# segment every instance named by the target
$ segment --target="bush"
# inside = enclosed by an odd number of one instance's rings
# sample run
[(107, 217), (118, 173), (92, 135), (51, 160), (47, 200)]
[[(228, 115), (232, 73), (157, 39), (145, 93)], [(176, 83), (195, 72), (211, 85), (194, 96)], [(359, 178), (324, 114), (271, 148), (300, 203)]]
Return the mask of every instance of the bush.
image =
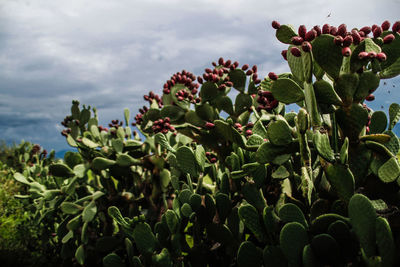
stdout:
[[(64, 264), (116, 266), (262, 266), (330, 266), (369, 265), (394, 266), (400, 264), (399, 257), (395, 252), (400, 249), (399, 227), (397, 221), (399, 213), (400, 166), (396, 156), (399, 150), (399, 138), (391, 131), (400, 118), (400, 105), (395, 103), (390, 106), (388, 120), (384, 112), (371, 110), (364, 102), (371, 101), (381, 79), (391, 78), (399, 74), (400, 42), (400, 22), (395, 22), (391, 32), (388, 21), (373, 27), (373, 37), (368, 36), (371, 29), (366, 27), (348, 32), (345, 25), (316, 27), (308, 31), (301, 25), (297, 34), (291, 26), (273, 22), (277, 39), (290, 47), (281, 53), (288, 62), (291, 73), (276, 74), (271, 72), (261, 81), (256, 68), (221, 58), (199, 78), (186, 70), (176, 73), (164, 84), (162, 97), (152, 92), (143, 97), (150, 104), (140, 109), (134, 123), (144, 138), (130, 128), (130, 112), (125, 108), (124, 121), (114, 120), (106, 127), (99, 125), (97, 110), (73, 101), (71, 112), (62, 123), (66, 128), (62, 133), (69, 145), (79, 150), (65, 154), (64, 160), (42, 164), (41, 158), (32, 166), (14, 174), (15, 179), (29, 188), (28, 196), (36, 203), (36, 213), (42, 223), (57, 234), (51, 240), (57, 246)], [(285, 104), (300, 105), (299, 113), (285, 112)], [(231, 89), (238, 90), (234, 103), (228, 95)]]

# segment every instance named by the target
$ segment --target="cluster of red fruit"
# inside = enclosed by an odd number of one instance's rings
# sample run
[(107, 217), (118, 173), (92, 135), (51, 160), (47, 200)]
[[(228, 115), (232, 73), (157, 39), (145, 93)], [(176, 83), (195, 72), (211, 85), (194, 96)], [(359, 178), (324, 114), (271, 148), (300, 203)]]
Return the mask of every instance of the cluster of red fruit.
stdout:
[(117, 129), (124, 124), (122, 123), (124, 122), (117, 120), (119, 119), (114, 119), (116, 120), (112, 120), (110, 124), (109, 122), (108, 126), (111, 128), (113, 127)]
[[(253, 128), (254, 124), (251, 122), (249, 122), (249, 123), (244, 126), (243, 127), (240, 123), (236, 123), (235, 122), (234, 127), (238, 132), (242, 132), (244, 131), (246, 136), (248, 136), (252, 135), (252, 131), (251, 129)], [(245, 129), (242, 128), (244, 127)]]
[(154, 133), (162, 132), (163, 134), (167, 134), (168, 132), (169, 131), (174, 132), (175, 130), (175, 129), (170, 123), (170, 118), (168, 117), (163, 118), (165, 119), (161, 119), (154, 121), (152, 128), (152, 129)]
[[(238, 61), (233, 62), (229, 59), (225, 61), (224, 58), (220, 57), (218, 63), (212, 62), (214, 69), (208, 68), (205, 69), (205, 73), (197, 78), (198, 81), (201, 85), (204, 81), (208, 81), (216, 83), (220, 83), (218, 89), (222, 91), (227, 87), (232, 87), (233, 85), (228, 75), (229, 71), (237, 69), (240, 66)], [(262, 80), (258, 79), (257, 71), (257, 67), (255, 64), (250, 70), (248, 64), (246, 64), (241, 67), (242, 71), (246, 71), (246, 75), (251, 76), (255, 84), (259, 84)]]
[(148, 101), (150, 105), (152, 104), (153, 100), (156, 100), (157, 103), (159, 108), (162, 108), (163, 104), (162, 100), (158, 94), (156, 94), (152, 91), (150, 91), (148, 95), (145, 95), (143, 96), (144, 100)]
[[(342, 55), (346, 57), (351, 55), (350, 45), (353, 43), (357, 46), (364, 38), (371, 38), (367, 35), (372, 32), (374, 39), (380, 38), (383, 32), (389, 30), (390, 26), (390, 22), (386, 20), (380, 26), (375, 24), (371, 27), (367, 26), (363, 27), (359, 30), (353, 29), (349, 32), (346, 25), (342, 24), (337, 27), (326, 24), (323, 25), (322, 30), (318, 25), (314, 26), (311, 30), (307, 31), (307, 29), (304, 25), (300, 25), (298, 29), (298, 36), (292, 37), (291, 42), (297, 46), (301, 45), (302, 50), (305, 52), (311, 51), (312, 47), (310, 42), (319, 35), (324, 34), (329, 34), (335, 36), (334, 41), (335, 44), (342, 47)], [(358, 55), (360, 59), (369, 58), (376, 58), (381, 61), (386, 60), (386, 56), (384, 53), (366, 52), (362, 52)], [(382, 40), (383, 44), (390, 44), (396, 37), (392, 34), (386, 34)], [(294, 56), (299, 57), (301, 56), (301, 50), (297, 47), (293, 47), (289, 50)], [(398, 21), (393, 24), (392, 29), (393, 32), (400, 32), (400, 21)], [(280, 25), (277, 21), (273, 21), (271, 26), (275, 29), (279, 29)], [(287, 50), (282, 51), (282, 55), (286, 61)]]
[[(196, 89), (192, 89), (191, 92), (189, 92), (185, 89), (182, 89), (178, 91), (177, 92), (175, 95), (178, 101), (182, 101), (186, 100), (193, 104), (202, 102), (200, 97), (196, 97), (195, 94), (196, 94), (198, 90), (195, 88)], [(196, 85), (198, 85), (197, 83)]]
[(216, 155), (212, 154), (214, 153), (209, 152), (205, 152), (205, 154), (210, 163), (216, 163), (218, 159), (217, 159)]
[(188, 88), (191, 91), (192, 95), (195, 95), (199, 86), (196, 82), (195, 84), (196, 77), (194, 74), (185, 70), (180, 71), (182, 72), (178, 72), (171, 76), (171, 78), (164, 84), (163, 89), (163, 93), (166, 94), (170, 94), (171, 90), (171, 88), (177, 84), (182, 84)]
[(278, 100), (276, 100), (270, 91), (265, 91), (259, 90), (258, 92), (258, 96), (257, 101), (259, 104), (257, 107), (257, 111), (266, 110), (267, 112), (271, 112), (273, 109), (277, 107), (279, 103)]

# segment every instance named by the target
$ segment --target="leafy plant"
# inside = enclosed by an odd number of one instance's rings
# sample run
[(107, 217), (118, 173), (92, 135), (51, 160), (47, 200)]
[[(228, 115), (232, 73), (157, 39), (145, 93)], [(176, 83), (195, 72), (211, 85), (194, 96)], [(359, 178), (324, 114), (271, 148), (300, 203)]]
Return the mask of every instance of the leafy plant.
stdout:
[[(251, 67), (221, 58), (197, 78), (185, 69), (176, 73), (164, 84), (162, 97), (152, 92), (143, 97), (150, 105), (142, 108), (132, 124), (140, 131), (141, 135), (131, 130), (130, 110), (124, 109), (124, 121), (114, 120), (106, 127), (99, 125), (97, 110), (73, 101), (70, 114), (61, 122), (66, 128), (62, 133), (69, 145), (79, 151), (66, 153), (64, 159), (36, 169), (26, 168), (14, 174), (15, 179), (29, 187), (28, 196), (36, 202), (36, 211), (57, 234), (55, 241), (61, 248), (60, 255), (64, 260), (84, 265), (125, 266), (227, 266), (231, 265), (272, 266), (346, 266), (364, 264), (371, 266), (394, 266), (400, 263), (395, 251), (399, 249), (398, 209), (399, 205), (400, 166), (398, 161), (399, 139), (392, 130), (400, 118), (400, 106), (394, 102), (389, 109), (389, 119), (380, 111), (373, 111), (363, 102), (375, 99), (371, 92), (377, 89), (380, 81), (400, 74), (400, 22), (396, 22), (390, 31), (390, 22), (348, 31), (346, 25), (314, 27), (308, 31), (302, 24), (296, 32), (291, 25), (282, 25), (273, 21), (277, 39), (290, 47), (282, 52), (292, 72), (276, 75), (272, 71), (263, 79), (258, 78), (257, 66)], [(299, 113), (286, 113), (284, 104), (295, 104), (300, 107)], [(234, 89), (237, 93), (234, 102), (227, 94)]]

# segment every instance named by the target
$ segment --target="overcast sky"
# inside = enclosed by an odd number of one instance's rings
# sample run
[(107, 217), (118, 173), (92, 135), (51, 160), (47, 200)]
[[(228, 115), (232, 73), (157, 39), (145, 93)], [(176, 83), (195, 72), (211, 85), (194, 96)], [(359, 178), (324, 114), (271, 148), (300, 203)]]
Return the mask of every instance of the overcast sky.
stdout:
[[(201, 0), (180, 1), (172, 0), (120, 0), (116, 1), (102, 0), (33, 0), (0, 0), (0, 139), (17, 143), (22, 139), (41, 144), (48, 149), (62, 150), (68, 147), (60, 132), (62, 128), (60, 123), (69, 112), (72, 99), (77, 99), (82, 103), (97, 107), (101, 123), (105, 125), (112, 119), (123, 118), (123, 108), (129, 107), (133, 116), (144, 103), (141, 95), (151, 90), (160, 93), (164, 82), (174, 73), (185, 69), (198, 75), (221, 56), (259, 67), (259, 75), (265, 76), (270, 71), (278, 72), (288, 71), (287, 64), (281, 59), (280, 51), (287, 47), (278, 42), (270, 25), (274, 19), (284, 24), (292, 24), (297, 28), (301, 23), (309, 27), (326, 23), (337, 26), (345, 22), (350, 28), (378, 24), (387, 19), (392, 22), (399, 20), (400, 0), (367, 1), (363, 0), (344, 1), (320, 0), (311, 1), (283, 0), (276, 1), (232, 0), (221, 1)], [(376, 94), (378, 100), (371, 104), (372, 108), (386, 110), (391, 102), (400, 102), (400, 86), (398, 77), (379, 89)]]

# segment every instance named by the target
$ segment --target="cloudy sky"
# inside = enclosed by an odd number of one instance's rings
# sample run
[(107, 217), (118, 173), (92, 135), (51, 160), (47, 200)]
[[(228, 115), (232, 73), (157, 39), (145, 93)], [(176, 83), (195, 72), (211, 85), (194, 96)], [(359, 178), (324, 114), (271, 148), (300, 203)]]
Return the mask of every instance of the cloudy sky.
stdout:
[[(345, 22), (349, 28), (377, 24), (387, 19), (392, 22), (399, 20), (400, 0), (367, 1), (283, 0), (276, 1), (234, 0), (225, 1), (197, 0), (184, 1), (170, 0), (120, 0), (116, 1), (102, 0), (33, 0), (0, 0), (0, 140), (17, 143), (22, 139), (41, 144), (48, 149), (62, 150), (68, 147), (60, 132), (60, 122), (69, 112), (71, 99), (77, 99), (82, 103), (97, 107), (101, 123), (106, 124), (112, 119), (123, 118), (123, 108), (128, 107), (134, 115), (143, 104), (142, 95), (151, 90), (160, 93), (164, 82), (175, 72), (186, 69), (197, 75), (221, 56), (238, 61), (242, 64), (258, 65), (260, 74), (265, 75), (270, 71), (281, 72), (289, 70), (279, 52), (286, 47), (275, 39), (271, 21), (275, 19), (284, 24), (292, 24), (297, 28), (301, 23), (309, 27), (326, 23), (337, 26)], [(386, 110), (391, 102), (400, 102), (400, 87), (399, 78), (384, 84), (376, 94), (378, 100), (371, 104), (372, 108)]]

